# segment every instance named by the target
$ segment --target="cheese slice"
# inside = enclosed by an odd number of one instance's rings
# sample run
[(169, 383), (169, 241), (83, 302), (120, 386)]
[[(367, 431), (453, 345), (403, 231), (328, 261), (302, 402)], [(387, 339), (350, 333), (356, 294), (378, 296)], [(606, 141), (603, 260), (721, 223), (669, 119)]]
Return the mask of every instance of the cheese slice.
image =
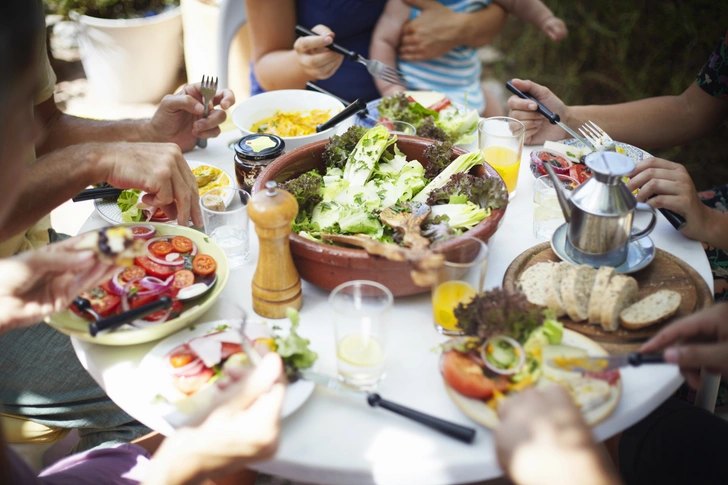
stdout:
[(567, 158), (574, 162), (579, 162), (580, 157), (588, 153), (588, 150), (583, 149), (573, 146), (566, 145), (558, 142), (546, 141), (544, 144), (544, 149), (547, 151), (553, 151), (563, 155)]
[(446, 95), (442, 93), (434, 91), (405, 91), (404, 94), (410, 97), (423, 106), (427, 108), (441, 101), (446, 98)]

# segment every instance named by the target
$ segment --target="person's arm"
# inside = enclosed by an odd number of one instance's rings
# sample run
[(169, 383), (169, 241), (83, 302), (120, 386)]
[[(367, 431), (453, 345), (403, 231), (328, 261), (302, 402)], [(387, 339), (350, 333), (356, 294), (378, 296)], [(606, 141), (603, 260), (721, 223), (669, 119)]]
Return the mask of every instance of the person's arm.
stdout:
[(92, 184), (106, 181), (120, 189), (133, 188), (145, 191), (144, 202), (156, 207), (162, 207), (171, 220), (177, 219), (180, 224), (186, 225), (190, 217), (197, 227), (202, 225), (196, 181), (178, 146), (168, 143), (117, 143), (87, 143), (53, 151), (30, 165), (23, 190), (7, 218), (7, 222), (0, 227), (0, 241), (7, 239), (31, 226), (56, 207)]
[[(397, 56), (396, 54), (403, 26), (406, 22), (409, 16), (410, 7), (405, 4), (402, 0), (388, 0), (384, 10), (377, 23), (372, 37), (372, 41), (370, 47), (370, 58), (382, 62), (388, 66), (397, 67)], [(374, 78), (377, 88), (382, 96), (388, 96), (400, 91), (404, 90), (404, 87), (384, 81), (378, 78)]]
[[(680, 145), (698, 139), (715, 129), (728, 115), (728, 101), (716, 98), (705, 92), (694, 82), (681, 95), (656, 97), (625, 103), (609, 105), (567, 106), (547, 88), (531, 81), (512, 79), (513, 84), (522, 91), (532, 94), (548, 108), (560, 116), (562, 121), (574, 130), (590, 120), (597, 124), (615, 140), (646, 148), (664, 148)], [(536, 102), (512, 96), (508, 101), (511, 116), (523, 122), (526, 127), (526, 144), (538, 144), (548, 140), (557, 140), (569, 136), (556, 125), (550, 125), (537, 110)]]
[(184, 86), (178, 94), (165, 96), (152, 119), (138, 120), (106, 121), (81, 118), (66, 114), (59, 110), (52, 96), (35, 107), (35, 118), (43, 126), (45, 135), (40, 144), (36, 145), (36, 154), (40, 156), (65, 147), (90, 142), (170, 142), (178, 144), (183, 151), (191, 150), (195, 145), (197, 138), (211, 138), (217, 136), (220, 132), (219, 126), (226, 118), (225, 110), (234, 105), (235, 99), (230, 89), (219, 92), (212, 102), (213, 106), (219, 105), (223, 110), (215, 109), (210, 111), (208, 118), (202, 120), (203, 105), (198, 83)]
[(318, 25), (312, 28), (319, 36), (303, 37), (295, 38), (295, 27), (297, 23), (295, 4), (295, 0), (245, 0), (252, 51), (254, 73), (262, 88), (268, 91), (283, 89), (303, 89), (308, 81), (326, 79), (334, 74), (343, 60), (343, 56), (324, 48), (333, 42), (334, 34), (326, 26)]
[(497, 5), (492, 5), (471, 13), (458, 13), (434, 0), (403, 0), (408, 6), (421, 9), (421, 15), (405, 24), (398, 54), (403, 61), (417, 61), (439, 57), (450, 51), (455, 47), (462, 45), (473, 47), (480, 47), (490, 44), (505, 26), (507, 15), (504, 9)]
[(503, 7), (506, 11), (522, 21), (533, 25), (546, 33), (552, 40), (556, 41), (561, 40), (567, 36), (568, 32), (565, 23), (554, 14), (544, 3), (539, 0), (493, 0), (494, 3)]

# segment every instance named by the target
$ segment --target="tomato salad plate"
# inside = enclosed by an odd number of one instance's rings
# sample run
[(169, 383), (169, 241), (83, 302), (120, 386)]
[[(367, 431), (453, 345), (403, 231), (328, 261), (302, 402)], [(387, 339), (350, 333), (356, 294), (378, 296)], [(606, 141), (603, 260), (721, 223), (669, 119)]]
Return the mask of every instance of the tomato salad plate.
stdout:
[(78, 296), (89, 300), (92, 309), (99, 317), (104, 318), (151, 303), (163, 296), (168, 296), (174, 300), (170, 310), (162, 310), (113, 330), (109, 330), (94, 337), (89, 334), (88, 325), (95, 318), (72, 305), (66, 310), (46, 318), (47, 323), (62, 333), (93, 343), (118, 346), (139, 344), (160, 339), (188, 326), (198, 319), (217, 299), (227, 283), (229, 276), (229, 267), (225, 253), (211, 238), (193, 229), (161, 223), (145, 223), (124, 225), (131, 228), (135, 238), (145, 240), (146, 256), (135, 257), (133, 265), (119, 269), (110, 280), (95, 288)]
[[(226, 398), (225, 386), (218, 385), (228, 365), (251, 366), (251, 361), (241, 344), (242, 336), (239, 331), (237, 322), (228, 319), (200, 324), (170, 336), (156, 345), (143, 359), (137, 371), (142, 399), (148, 400), (152, 412), (161, 417), (173, 427), (194, 424), (204, 418), (212, 408)], [(287, 417), (303, 405), (313, 392), (315, 386), (313, 382), (294, 378), (297, 369), (292, 369), (293, 361), (302, 368), (312, 366), (318, 356), (308, 348), (309, 341), (297, 335), (298, 317), (296, 312), (296, 321), (292, 318), (291, 332), (284, 336), (263, 322), (248, 321), (245, 328), (245, 337), (249, 343), (248, 350), (262, 354), (273, 351), (283, 352), (281, 356), (292, 384), (288, 385), (281, 415)]]
[(474, 297), (470, 302), (461, 304), (453, 311), (465, 336), (449, 340), (441, 346), (440, 368), (446, 391), (455, 404), (472, 420), (490, 429), (496, 428), (499, 423), (498, 411), (508, 397), (532, 387), (539, 388), (551, 385), (561, 385), (567, 390), (588, 424), (592, 426), (607, 418), (617, 406), (621, 395), (621, 376), (619, 370), (599, 371), (584, 373), (576, 372), (572, 369), (588, 357), (607, 356), (607, 352), (595, 342), (575, 332), (566, 329), (548, 312), (530, 306), (524, 295), (496, 289)]
[[(584, 157), (593, 150), (586, 147), (582, 142), (572, 138), (556, 142), (546, 141), (542, 150), (535, 150), (530, 153), (530, 168), (532, 175), (536, 178), (548, 174), (542, 164), (549, 163), (557, 174), (571, 177), (579, 183), (583, 183), (591, 177), (591, 173), (584, 163)], [(641, 149), (625, 143), (615, 142), (617, 152), (626, 155), (636, 164), (643, 160), (651, 157), (652, 155)]]

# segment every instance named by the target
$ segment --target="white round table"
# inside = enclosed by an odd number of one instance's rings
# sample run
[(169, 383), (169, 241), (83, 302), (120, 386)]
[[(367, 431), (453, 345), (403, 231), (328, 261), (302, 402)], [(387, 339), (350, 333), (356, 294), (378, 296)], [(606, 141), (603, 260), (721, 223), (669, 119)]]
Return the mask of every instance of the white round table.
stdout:
[[(386, 398), (451, 421), (478, 428), (476, 440), (472, 445), (463, 444), (398, 416), (319, 388), (299, 410), (284, 421), (280, 447), (275, 459), (257, 466), (258, 470), (286, 478), (321, 484), (343, 485), (416, 483), (420, 485), (452, 484), (484, 480), (502, 475), (496, 460), (492, 432), (474, 424), (452, 403), (444, 390), (438, 368), (438, 355), (431, 350), (445, 339), (432, 328), (430, 294), (395, 299), (389, 336), (387, 374), (378, 391)], [(150, 413), (148, 403), (137, 394), (138, 381), (135, 371), (142, 358), (157, 342), (129, 347), (99, 346), (74, 339), (73, 344), (80, 361), (98, 383), (122, 409), (149, 427), (164, 433), (172, 432), (168, 424)], [(682, 379), (676, 368), (665, 364), (623, 370), (623, 396), (615, 412), (605, 421), (594, 428), (595, 438), (603, 440), (640, 421), (678, 388)], [(502, 225), (489, 242), (490, 250), (486, 281), (486, 288), (500, 286), (507, 267), (520, 253), (541, 242), (532, 236), (532, 176), (528, 168), (529, 152), (535, 147), (526, 147), (523, 154), (517, 194), (508, 206)], [(327, 292), (304, 282), (300, 333), (311, 340), (313, 349), (319, 354), (316, 370), (335, 375), (335, 347), (332, 324), (328, 315)], [(712, 289), (713, 283), (709, 265), (701, 245), (682, 236), (660, 214), (657, 226), (651, 236), (657, 246), (683, 259), (700, 273)], [(251, 309), (251, 283), (258, 251), (257, 239), (251, 230), (251, 262), (233, 271), (223, 295), (237, 299)], [(213, 163), (233, 174), (233, 153), (227, 145), (239, 137), (238, 132), (229, 132), (210, 142), (206, 150), (196, 149), (186, 155), (187, 159)], [(83, 232), (106, 224), (95, 212), (84, 225)], [(216, 320), (218, 307), (214, 306), (200, 321)]]

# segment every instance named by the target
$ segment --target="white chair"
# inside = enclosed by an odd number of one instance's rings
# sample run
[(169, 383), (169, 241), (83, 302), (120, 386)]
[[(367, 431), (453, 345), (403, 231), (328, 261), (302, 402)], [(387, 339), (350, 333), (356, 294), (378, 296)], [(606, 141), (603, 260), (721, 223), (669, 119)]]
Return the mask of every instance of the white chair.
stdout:
[(229, 87), (229, 69), (228, 58), (232, 42), (240, 28), (244, 25), (247, 20), (245, 5), (245, 0), (222, 0), (219, 6), (220, 14), (218, 19), (217, 60), (219, 83), (219, 88), (223, 89)]

